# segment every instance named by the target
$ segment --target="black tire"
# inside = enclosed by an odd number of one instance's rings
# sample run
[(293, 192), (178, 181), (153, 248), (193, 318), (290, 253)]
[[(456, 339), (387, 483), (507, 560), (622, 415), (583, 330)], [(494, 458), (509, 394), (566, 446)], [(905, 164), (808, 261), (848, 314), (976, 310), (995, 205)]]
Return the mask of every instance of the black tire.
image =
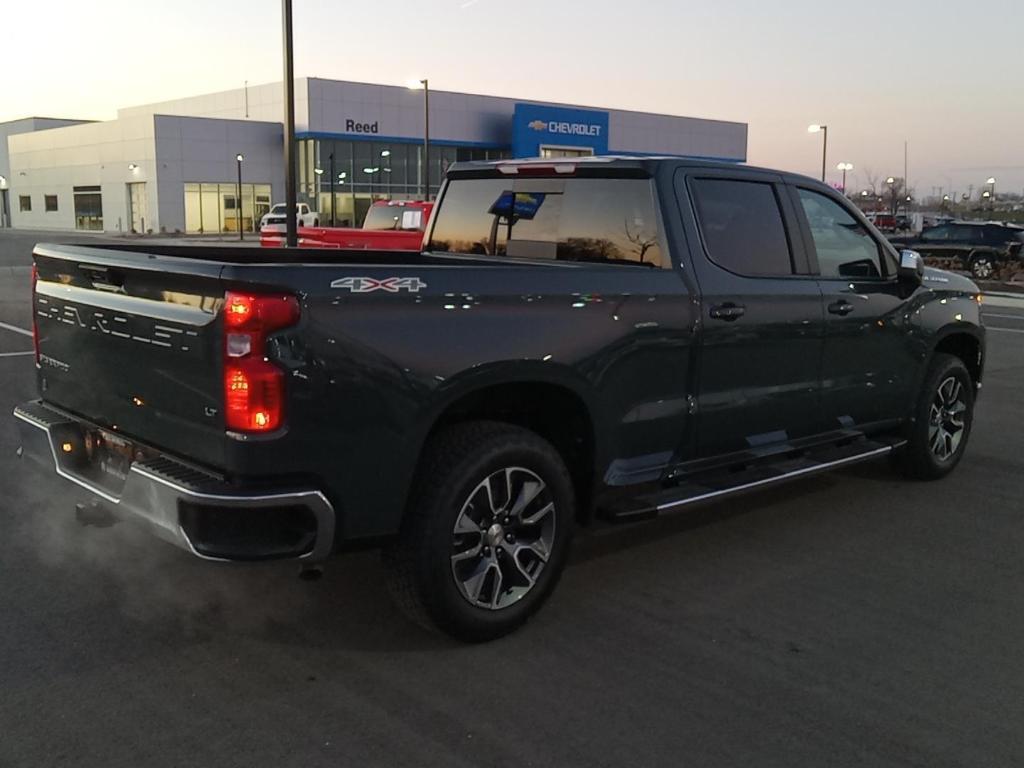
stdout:
[(971, 275), (977, 280), (988, 280), (993, 278), (995, 274), (997, 265), (995, 258), (989, 254), (982, 253), (971, 255), (969, 263)]
[[(935, 355), (929, 367), (906, 435), (908, 443), (894, 455), (897, 466), (909, 477), (925, 480), (939, 479), (950, 473), (960, 461), (967, 446), (973, 421), (975, 388), (970, 375), (962, 360), (952, 355), (939, 353)], [(952, 430), (958, 420), (961, 425), (957, 433), (960, 439), (942, 437), (938, 430)], [(945, 394), (955, 393), (957, 402), (946, 404)], [(962, 409), (956, 419), (946, 419), (945, 415), (959, 409), (961, 405)], [(935, 423), (936, 408), (940, 424)], [(940, 442), (943, 449), (936, 448)]]
[(314, 219), (313, 223), (313, 227), (319, 227), (319, 219)]
[[(571, 477), (560, 455), (548, 442), (526, 429), (504, 423), (479, 421), (449, 427), (428, 442), (412, 487), (400, 538), (384, 552), (392, 597), (408, 618), (429, 629), (436, 628), (462, 641), (479, 642), (498, 638), (520, 627), (541, 607), (556, 585), (566, 562), (575, 518), (575, 499)], [(508, 522), (516, 500), (533, 498), (518, 514), (523, 522), (541, 514), (540, 521), (520, 526)], [(464, 573), (480, 574), (475, 591), (477, 599), (490, 603), (490, 608), (474, 601)], [(491, 513), (503, 500), (505, 512)], [(497, 484), (500, 480), (506, 484), (505, 492)], [(548, 513), (540, 510), (554, 505)]]

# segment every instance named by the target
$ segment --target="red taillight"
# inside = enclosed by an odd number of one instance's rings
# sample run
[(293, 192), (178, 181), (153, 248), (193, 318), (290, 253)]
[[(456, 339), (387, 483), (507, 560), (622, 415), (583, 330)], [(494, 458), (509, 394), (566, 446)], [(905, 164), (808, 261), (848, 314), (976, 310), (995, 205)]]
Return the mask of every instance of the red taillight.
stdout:
[(234, 330), (268, 333), (292, 325), (298, 321), (300, 312), (298, 302), (294, 296), (284, 295), (255, 295), (227, 292), (225, 304), (225, 323), (228, 328)]
[(39, 367), (41, 362), (40, 357), (40, 347), (37, 317), (35, 306), (35, 297), (38, 280), (38, 271), (37, 266), (33, 263), (31, 271), (31, 278), (32, 294), (31, 301), (32, 325), (32, 331), (35, 361), (36, 366)]
[(226, 365), (225, 374), (226, 423), (230, 429), (249, 432), (267, 432), (281, 428), (283, 420), (284, 373), (268, 361), (252, 359)]
[(286, 295), (256, 295), (228, 292), (225, 297), (224, 314), (225, 331), (224, 356), (225, 419), (227, 428), (234, 431), (253, 432), (269, 432), (280, 428), (284, 422), (284, 372), (266, 358), (266, 342), (269, 334), (292, 325), (298, 321), (300, 312), (297, 298)]

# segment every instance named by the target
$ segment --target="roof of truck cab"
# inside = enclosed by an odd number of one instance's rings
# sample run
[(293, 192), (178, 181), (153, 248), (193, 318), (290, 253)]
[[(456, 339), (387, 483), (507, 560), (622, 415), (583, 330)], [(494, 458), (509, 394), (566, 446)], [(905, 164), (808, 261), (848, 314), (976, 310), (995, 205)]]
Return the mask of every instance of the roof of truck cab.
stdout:
[(488, 161), (467, 161), (453, 163), (448, 170), (448, 175), (477, 174), (484, 172), (516, 169), (511, 175), (523, 168), (564, 167), (571, 166), (592, 171), (601, 168), (625, 170), (625, 169), (651, 171), (660, 164), (670, 162), (676, 166), (714, 170), (731, 170), (756, 171), (781, 176), (787, 180), (824, 186), (820, 180), (794, 173), (733, 162), (665, 155), (598, 155), (564, 158), (540, 158), (508, 159)]

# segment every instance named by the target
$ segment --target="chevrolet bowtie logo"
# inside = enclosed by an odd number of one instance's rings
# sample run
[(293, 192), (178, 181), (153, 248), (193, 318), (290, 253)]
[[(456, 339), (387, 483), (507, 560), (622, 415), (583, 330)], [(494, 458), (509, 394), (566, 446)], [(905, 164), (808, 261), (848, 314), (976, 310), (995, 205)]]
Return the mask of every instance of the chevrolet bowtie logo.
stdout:
[(539, 131), (546, 131), (548, 127), (547, 121), (539, 120), (540, 119), (529, 122), (528, 127), (534, 130)]

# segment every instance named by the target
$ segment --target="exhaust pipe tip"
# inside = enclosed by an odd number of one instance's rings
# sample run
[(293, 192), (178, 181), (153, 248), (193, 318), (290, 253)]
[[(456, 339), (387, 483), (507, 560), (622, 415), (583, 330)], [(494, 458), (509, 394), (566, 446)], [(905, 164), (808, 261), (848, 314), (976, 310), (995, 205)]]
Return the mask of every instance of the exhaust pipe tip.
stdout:
[(118, 518), (112, 514), (109, 510), (94, 501), (87, 503), (77, 503), (75, 512), (76, 520), (79, 524), (86, 527), (91, 526), (99, 528), (106, 528), (111, 527), (118, 522)]

